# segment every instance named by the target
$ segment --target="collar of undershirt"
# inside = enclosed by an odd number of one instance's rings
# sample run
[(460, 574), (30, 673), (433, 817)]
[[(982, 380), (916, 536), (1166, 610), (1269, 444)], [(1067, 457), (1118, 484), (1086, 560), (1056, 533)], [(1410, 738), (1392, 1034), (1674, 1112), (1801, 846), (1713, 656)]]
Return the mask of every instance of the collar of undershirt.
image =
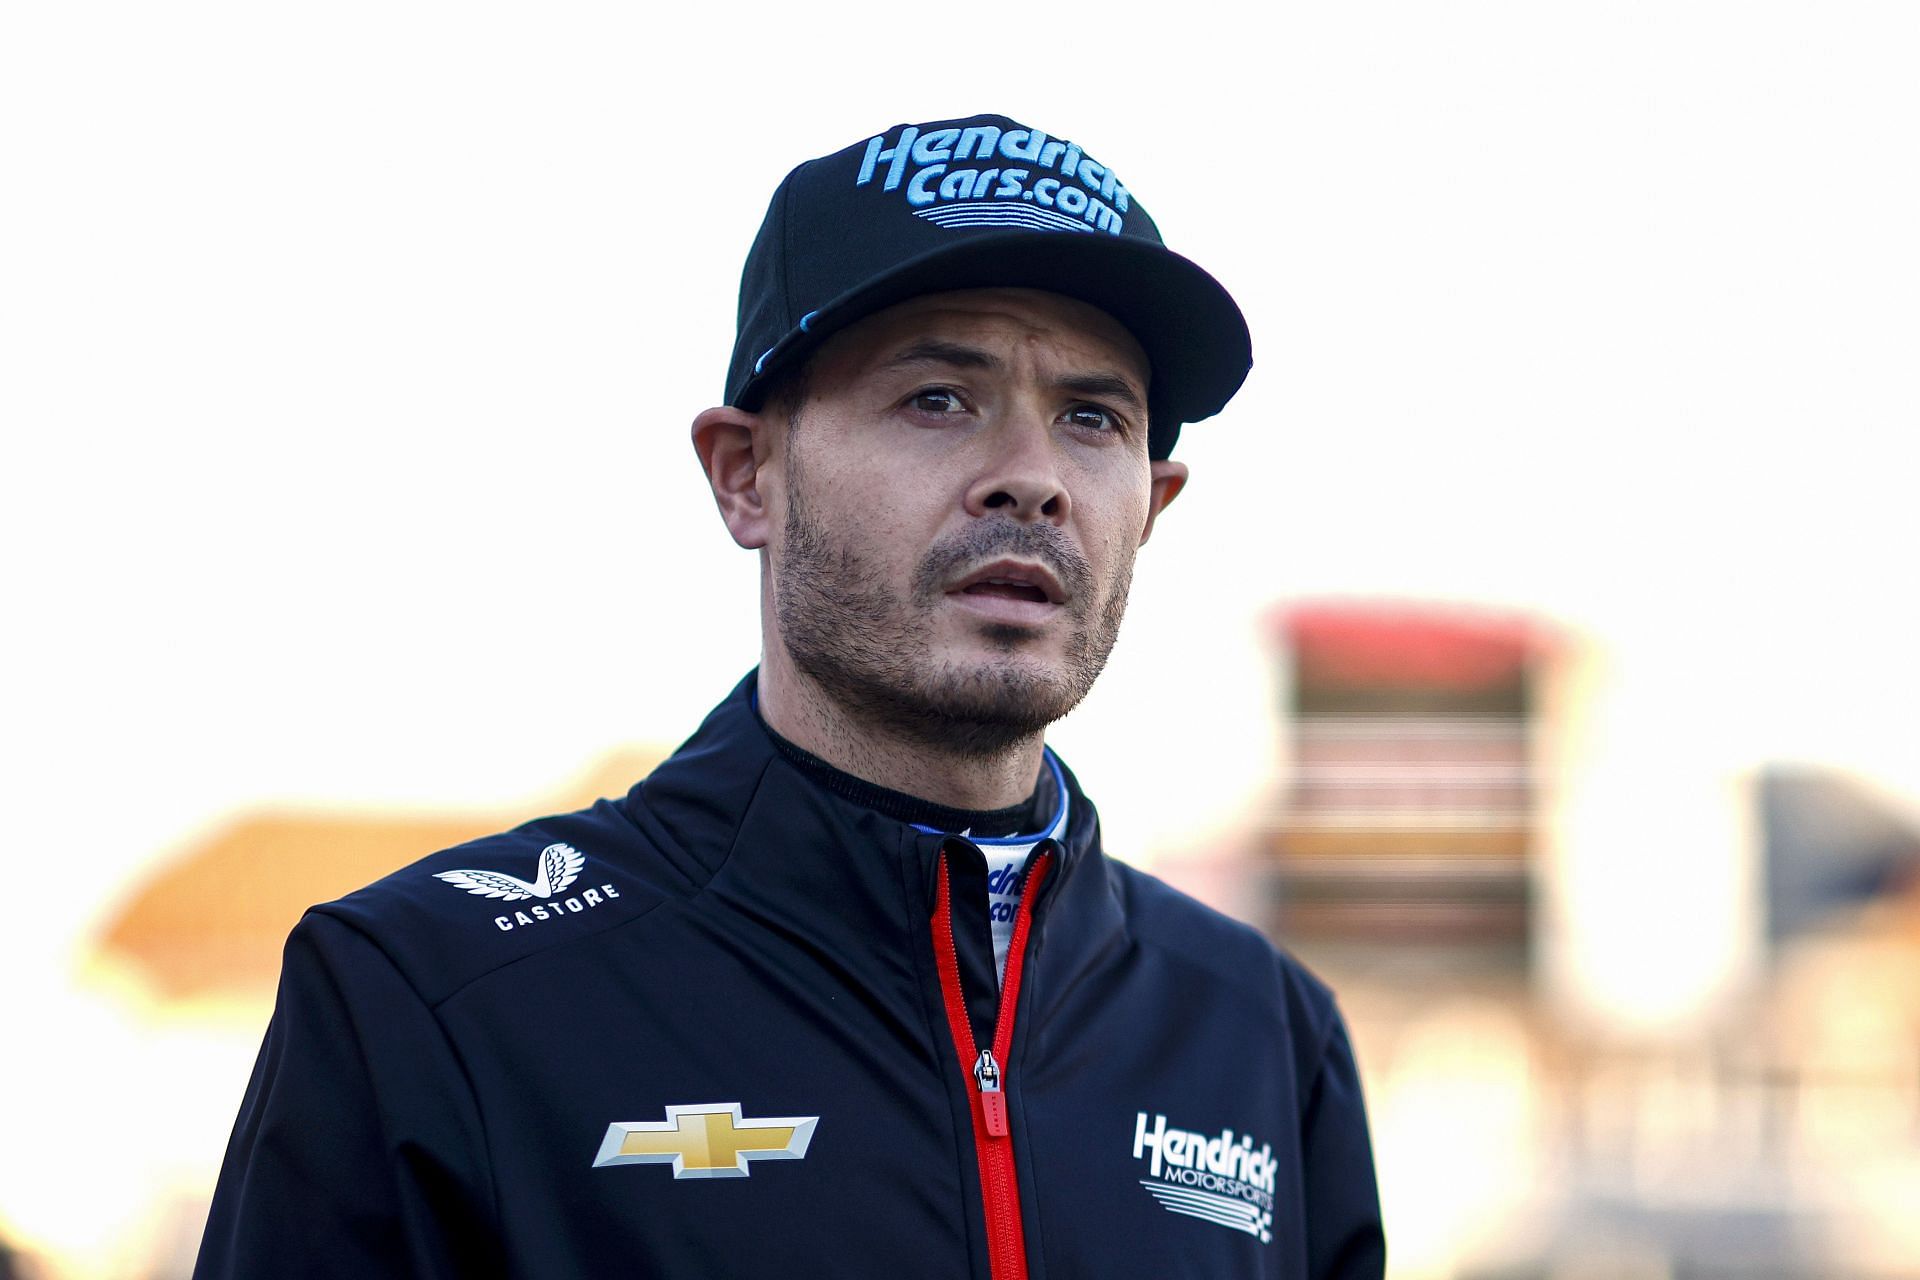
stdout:
[(778, 752), (816, 784), (845, 800), (931, 832), (964, 833), (978, 842), (1037, 842), (1056, 827), (1065, 799), (1065, 784), (1051, 751), (1043, 748), (1043, 763), (1031, 795), (1017, 804), (994, 810), (976, 810), (947, 806), (874, 784), (842, 770), (785, 739), (761, 720)]

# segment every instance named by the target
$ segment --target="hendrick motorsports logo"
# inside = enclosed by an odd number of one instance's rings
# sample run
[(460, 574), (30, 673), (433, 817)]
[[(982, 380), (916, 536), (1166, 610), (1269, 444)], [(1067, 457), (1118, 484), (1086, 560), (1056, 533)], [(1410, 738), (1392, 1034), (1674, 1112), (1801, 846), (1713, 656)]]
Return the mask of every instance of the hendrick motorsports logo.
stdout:
[(1225, 1128), (1216, 1136), (1169, 1128), (1164, 1115), (1137, 1114), (1133, 1151), (1134, 1159), (1149, 1159), (1149, 1177), (1139, 1181), (1165, 1209), (1255, 1236), (1263, 1243), (1270, 1242), (1277, 1163), (1268, 1144), (1254, 1149), (1252, 1137)]
[(621, 896), (611, 883), (564, 898), (559, 897), (578, 879), (585, 865), (585, 856), (567, 843), (553, 843), (541, 850), (535, 881), (529, 882), (495, 870), (460, 869), (434, 873), (436, 878), (472, 894), (511, 902), (534, 898), (551, 900), (493, 919), (502, 932), (580, 912)]

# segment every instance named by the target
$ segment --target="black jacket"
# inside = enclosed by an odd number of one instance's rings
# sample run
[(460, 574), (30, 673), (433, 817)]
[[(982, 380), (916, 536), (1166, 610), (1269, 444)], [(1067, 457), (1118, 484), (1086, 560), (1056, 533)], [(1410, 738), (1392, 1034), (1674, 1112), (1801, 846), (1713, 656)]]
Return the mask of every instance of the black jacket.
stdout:
[(278, 1004), (232, 1138), (195, 1275), (199, 1277), (903, 1277), (1378, 1277), (1384, 1255), (1368, 1138), (1349, 1041), (1327, 990), (1257, 933), (1102, 855), (1094, 811), (1073, 783), (1066, 839), (1035, 848), (999, 1012), (981, 853), (964, 839), (919, 830), (828, 794), (779, 754), (751, 705), (750, 676), (677, 754), (626, 796), (438, 854), (306, 916), (288, 941)]

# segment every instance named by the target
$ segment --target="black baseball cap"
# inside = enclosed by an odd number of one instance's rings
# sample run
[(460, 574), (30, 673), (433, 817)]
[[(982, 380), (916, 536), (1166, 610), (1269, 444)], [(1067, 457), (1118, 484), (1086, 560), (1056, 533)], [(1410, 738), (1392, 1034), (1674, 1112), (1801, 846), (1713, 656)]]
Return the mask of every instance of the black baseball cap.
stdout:
[(800, 366), (829, 336), (862, 318), (918, 295), (971, 288), (1029, 287), (1078, 298), (1108, 313), (1131, 333), (1150, 359), (1150, 455), (1167, 458), (1183, 425), (1216, 414), (1244, 382), (1252, 361), (1246, 321), (1226, 290), (1200, 267), (1165, 247), (1157, 227), (1135, 195), (1078, 144), (994, 114), (964, 119), (898, 126), (793, 169), (776, 190), (742, 273), (736, 341), (726, 388), (726, 403), (756, 411), (781, 375)]

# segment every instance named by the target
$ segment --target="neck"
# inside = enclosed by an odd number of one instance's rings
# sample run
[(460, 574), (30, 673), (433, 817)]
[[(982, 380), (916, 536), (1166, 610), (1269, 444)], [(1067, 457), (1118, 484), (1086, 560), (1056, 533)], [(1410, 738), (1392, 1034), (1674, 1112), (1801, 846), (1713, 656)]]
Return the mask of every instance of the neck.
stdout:
[(1043, 758), (1044, 733), (1036, 732), (997, 750), (984, 753), (943, 750), (939, 745), (857, 716), (807, 676), (795, 668), (777, 640), (766, 647), (757, 683), (760, 715), (777, 734), (838, 769), (876, 785), (956, 809), (984, 810), (1006, 808), (1026, 800), (1032, 793)]

